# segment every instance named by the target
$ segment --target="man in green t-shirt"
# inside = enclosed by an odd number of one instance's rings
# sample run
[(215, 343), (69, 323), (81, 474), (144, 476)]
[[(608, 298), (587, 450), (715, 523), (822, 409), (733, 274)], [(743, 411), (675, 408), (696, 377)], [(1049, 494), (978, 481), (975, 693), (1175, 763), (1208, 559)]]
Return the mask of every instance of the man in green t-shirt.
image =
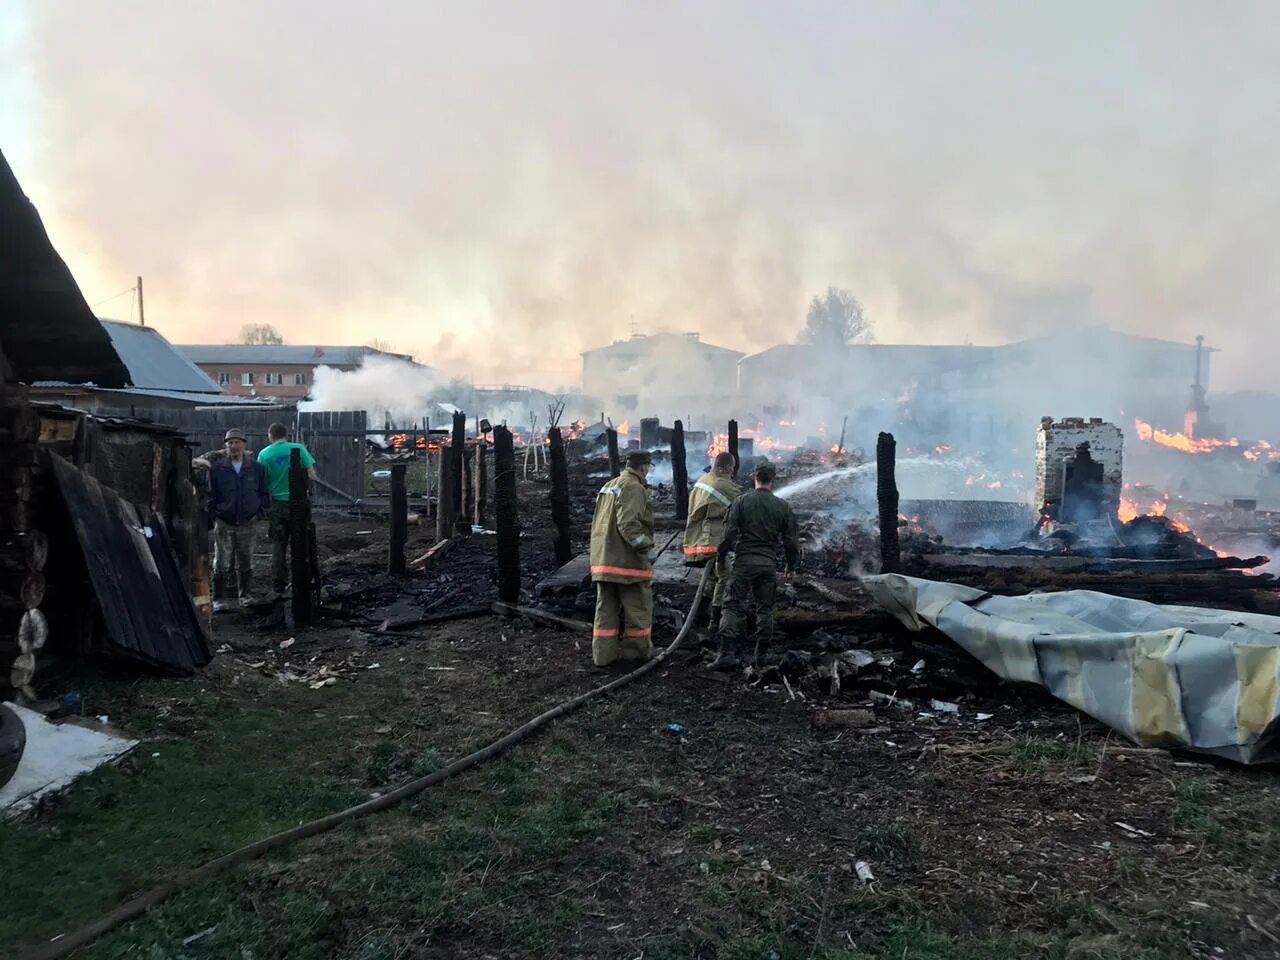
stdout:
[(288, 431), (282, 423), (272, 423), (268, 429), (268, 445), (258, 452), (256, 460), (265, 472), (271, 502), (269, 534), (272, 545), (272, 563), (273, 585), (277, 595), (284, 594), (289, 581), (289, 546), (292, 534), (289, 505), (289, 474), (292, 451), (298, 449), (301, 463), (311, 480), (316, 480), (315, 460), (304, 445), (288, 441)]

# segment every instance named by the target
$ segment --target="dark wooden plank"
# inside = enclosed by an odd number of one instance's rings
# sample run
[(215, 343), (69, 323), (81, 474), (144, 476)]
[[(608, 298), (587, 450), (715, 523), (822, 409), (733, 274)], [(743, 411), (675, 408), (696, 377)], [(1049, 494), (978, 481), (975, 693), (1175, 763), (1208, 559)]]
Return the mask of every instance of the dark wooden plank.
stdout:
[(210, 662), (209, 643), (164, 528), (159, 522), (141, 523), (133, 506), (58, 455), (50, 455), (54, 475), (65, 499), (107, 629), (109, 651), (152, 666), (185, 675)]

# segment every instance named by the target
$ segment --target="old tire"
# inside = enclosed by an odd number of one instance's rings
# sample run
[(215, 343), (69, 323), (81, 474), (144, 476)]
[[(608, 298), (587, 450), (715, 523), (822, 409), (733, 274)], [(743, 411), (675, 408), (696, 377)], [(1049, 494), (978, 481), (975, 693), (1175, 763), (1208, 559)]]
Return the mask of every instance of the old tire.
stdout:
[(0, 705), (0, 788), (9, 782), (14, 774), (24, 751), (26, 740), (25, 728), (21, 719), (10, 708)]

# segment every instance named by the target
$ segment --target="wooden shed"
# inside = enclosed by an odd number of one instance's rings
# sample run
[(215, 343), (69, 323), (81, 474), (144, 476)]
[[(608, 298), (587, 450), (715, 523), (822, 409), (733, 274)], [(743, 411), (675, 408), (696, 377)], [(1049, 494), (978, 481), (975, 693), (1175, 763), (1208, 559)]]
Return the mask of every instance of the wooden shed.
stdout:
[(114, 656), (148, 668), (188, 673), (209, 661), (207, 521), (199, 485), (193, 483), (191, 453), (184, 436), (174, 428), (30, 401), (29, 384), (53, 380), (110, 387), (128, 387), (128, 372), (49, 239), (38, 216), (0, 154), (0, 665), (0, 688), (6, 679), (21, 698), (35, 698), (32, 682), (37, 668), (60, 657)]

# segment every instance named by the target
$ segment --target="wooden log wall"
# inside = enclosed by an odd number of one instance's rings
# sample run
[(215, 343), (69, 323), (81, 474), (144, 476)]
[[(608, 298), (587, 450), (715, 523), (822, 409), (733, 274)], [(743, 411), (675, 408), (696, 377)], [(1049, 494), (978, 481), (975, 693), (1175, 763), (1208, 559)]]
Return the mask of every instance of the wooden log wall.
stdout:
[(5, 598), (0, 610), (0, 662), (8, 667), (8, 682), (20, 699), (35, 700), (32, 684), (39, 657), (49, 637), (48, 621), (42, 608), (48, 593), (46, 570), (49, 554), (49, 537), (38, 525), (40, 516), (50, 502), (52, 482), (39, 456), (41, 425), (39, 414), (28, 404), (20, 401), (0, 408), (0, 597)]
[(34, 698), (32, 683), (38, 667), (52, 655), (85, 656), (95, 651), (101, 626), (97, 603), (80, 544), (51, 471), (49, 454), (58, 454), (136, 506), (142, 522), (161, 526), (168, 535), (198, 611), (208, 612), (209, 602), (207, 504), (185, 438), (153, 425), (102, 422), (70, 409), (33, 406), (16, 397), (0, 409), (0, 687), (6, 679), (20, 698)]

